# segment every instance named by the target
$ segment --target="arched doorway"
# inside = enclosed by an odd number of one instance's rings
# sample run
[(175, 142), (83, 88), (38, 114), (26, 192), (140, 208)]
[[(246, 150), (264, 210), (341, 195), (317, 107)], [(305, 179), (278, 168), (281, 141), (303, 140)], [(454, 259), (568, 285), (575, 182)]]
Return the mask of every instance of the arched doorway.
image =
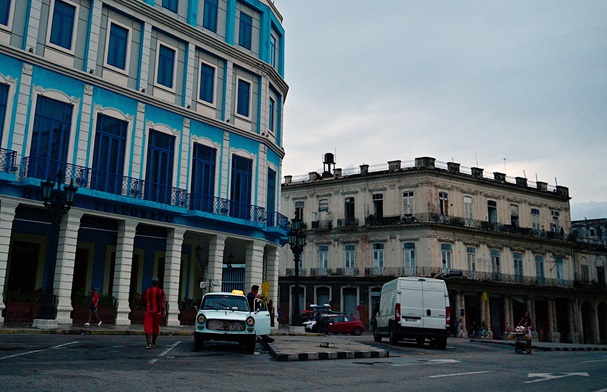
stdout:
[(587, 344), (591, 344), (595, 343), (594, 341), (593, 324), (594, 316), (594, 312), (590, 303), (586, 301), (582, 305), (581, 312), (582, 310), (582, 323), (583, 339), (583, 343)]

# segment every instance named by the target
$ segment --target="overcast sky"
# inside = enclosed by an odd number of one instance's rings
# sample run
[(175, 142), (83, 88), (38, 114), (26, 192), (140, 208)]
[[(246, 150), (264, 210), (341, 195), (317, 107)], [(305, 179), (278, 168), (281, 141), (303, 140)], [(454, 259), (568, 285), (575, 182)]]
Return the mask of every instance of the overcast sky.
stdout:
[(345, 169), (363, 164), (381, 164), (391, 160), (412, 161), (415, 157), (430, 156), (442, 162), (455, 161), (466, 167), (478, 166), (489, 172), (504, 172), (510, 177), (518, 176), (569, 187), (571, 203), (607, 201), (607, 1), (534, 1), (274, 0), (284, 19), (286, 46), (285, 78), (290, 87), (285, 106), (283, 175), (299, 176), (315, 170), (321, 171), (323, 154), (336, 153), (336, 167)]

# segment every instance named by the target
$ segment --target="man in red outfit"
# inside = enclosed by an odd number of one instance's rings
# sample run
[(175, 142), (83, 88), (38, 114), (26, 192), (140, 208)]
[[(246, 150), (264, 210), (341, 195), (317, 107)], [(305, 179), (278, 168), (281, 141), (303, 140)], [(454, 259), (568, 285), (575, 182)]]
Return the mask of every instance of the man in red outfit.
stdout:
[(159, 333), (160, 322), (161, 318), (166, 316), (166, 307), (165, 305), (166, 297), (162, 289), (158, 287), (159, 281), (157, 277), (152, 278), (152, 286), (146, 289), (142, 297), (142, 298), (146, 303), (146, 311), (144, 317), (144, 330), (147, 342), (147, 349), (153, 349), (156, 345), (156, 340)]

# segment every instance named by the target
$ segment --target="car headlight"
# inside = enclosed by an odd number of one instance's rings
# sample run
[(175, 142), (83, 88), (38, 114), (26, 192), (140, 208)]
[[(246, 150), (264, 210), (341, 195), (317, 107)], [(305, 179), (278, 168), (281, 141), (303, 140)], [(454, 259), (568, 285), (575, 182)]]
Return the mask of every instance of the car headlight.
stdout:
[(206, 322), (206, 318), (204, 314), (199, 314), (197, 317), (197, 322), (200, 324), (204, 324)]
[(255, 319), (253, 317), (249, 316), (246, 320), (246, 324), (249, 326), (254, 326), (255, 322)]

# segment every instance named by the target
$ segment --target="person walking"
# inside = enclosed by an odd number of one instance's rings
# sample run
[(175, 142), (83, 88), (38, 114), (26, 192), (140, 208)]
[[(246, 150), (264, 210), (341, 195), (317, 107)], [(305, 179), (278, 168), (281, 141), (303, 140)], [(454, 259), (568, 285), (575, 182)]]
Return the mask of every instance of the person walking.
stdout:
[(144, 328), (147, 344), (147, 349), (155, 348), (157, 338), (160, 328), (160, 320), (166, 316), (166, 297), (164, 292), (159, 286), (159, 281), (157, 277), (154, 277), (151, 282), (151, 287), (147, 288), (143, 294), (142, 299), (146, 304), (146, 311), (144, 315)]
[(91, 296), (91, 303), (89, 306), (89, 316), (88, 320), (85, 324), (85, 326), (90, 326), (91, 320), (94, 317), (98, 326), (102, 326), (102, 321), (99, 316), (98, 313), (98, 309), (100, 298), (98, 291), (96, 288), (92, 288), (91, 291), (92, 295)]

